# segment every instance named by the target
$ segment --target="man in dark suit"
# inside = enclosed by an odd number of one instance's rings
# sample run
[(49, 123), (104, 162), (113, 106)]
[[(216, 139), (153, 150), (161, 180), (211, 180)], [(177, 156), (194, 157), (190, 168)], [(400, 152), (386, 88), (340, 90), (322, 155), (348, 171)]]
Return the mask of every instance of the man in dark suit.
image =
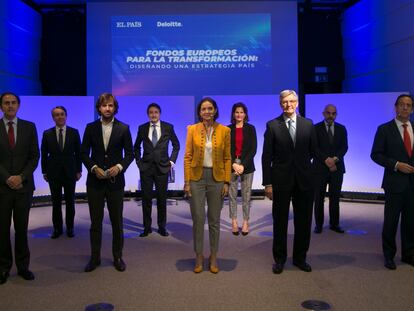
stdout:
[(112, 250), (114, 267), (119, 271), (125, 271), (126, 265), (122, 258), (123, 241), (123, 201), (125, 181), (124, 174), (133, 159), (132, 141), (129, 126), (114, 118), (119, 106), (117, 101), (112, 94), (104, 93), (97, 99), (96, 108), (101, 118), (87, 125), (84, 134), (81, 147), (81, 158), (88, 172), (87, 181), (87, 192), (91, 224), (90, 230), (91, 258), (85, 268), (85, 272), (92, 272), (101, 262), (100, 254), (102, 235), (102, 224), (104, 213), (104, 206), (106, 201), (112, 227), (113, 238), (112, 243)]
[(376, 133), (372, 148), (371, 155), (372, 160), (378, 164), (384, 167), (384, 174), (382, 184), (385, 194), (384, 218), (382, 234), (382, 245), (384, 257), (384, 266), (391, 270), (395, 270), (396, 266), (394, 260), (396, 253), (396, 242), (395, 240), (400, 216), (401, 214), (401, 261), (414, 266), (414, 178), (413, 131), (414, 123), (410, 121), (410, 117), (413, 111), (413, 99), (410, 95), (402, 94), (396, 100), (395, 104), (396, 118), (379, 126)]
[(64, 190), (64, 194), (66, 209), (66, 233), (69, 238), (74, 237), (75, 198), (75, 191), (76, 181), (80, 180), (82, 169), (82, 164), (80, 156), (80, 138), (78, 130), (66, 125), (67, 115), (66, 107), (58, 106), (52, 109), (52, 117), (55, 123), (54, 127), (44, 131), (41, 146), (41, 166), (44, 179), (49, 183), (51, 193), (53, 209), (52, 214), (52, 220), (54, 229), (51, 238), (55, 240), (63, 233), (62, 207), (62, 187)]
[(314, 205), (315, 225), (314, 232), (318, 234), (322, 232), (324, 220), (324, 200), (327, 186), (329, 183), (329, 205), (330, 229), (338, 233), (345, 233), (339, 224), (340, 213), (339, 208), (339, 202), (343, 179), (343, 176), (345, 172), (344, 157), (348, 149), (347, 132), (345, 127), (335, 121), (337, 114), (337, 110), (334, 105), (328, 104), (323, 110), (324, 121), (316, 124), (315, 128), (321, 160), (314, 159), (313, 164), (315, 175), (315, 201)]
[(35, 278), (33, 273), (29, 270), (30, 256), (27, 237), (29, 214), (33, 196), (34, 187), (33, 173), (38, 164), (39, 158), (39, 153), (37, 133), (34, 123), (17, 118), (17, 113), (20, 106), (20, 98), (15, 94), (8, 92), (0, 96), (1, 109), (3, 113), (3, 117), (0, 123), (0, 284), (5, 283), (9, 276), (9, 272), (12, 266), (13, 262), (12, 248), (10, 238), (10, 231), (12, 216), (13, 220), (15, 233), (15, 262), (17, 267), (18, 275), (27, 280), (32, 280)]
[(294, 90), (285, 90), (280, 93), (280, 105), (283, 111), (281, 115), (267, 123), (264, 138), (262, 159), (263, 181), (266, 196), (273, 201), (272, 211), (273, 217), (273, 255), (275, 263), (272, 268), (275, 274), (282, 274), (287, 256), (287, 235), (290, 201), (293, 205), (295, 229), (293, 251), (293, 264), (303, 271), (310, 272), (312, 267), (306, 262), (306, 256), (309, 246), (312, 217), (313, 187), (311, 161), (314, 156), (317, 144), (315, 131), (311, 120), (302, 117), (296, 114), (296, 109), (298, 105), (298, 96)]
[[(152, 232), (151, 225), (152, 221), (151, 217), (153, 184), (155, 184), (157, 203), (157, 213), (158, 233), (163, 236), (170, 235), (166, 229), (166, 208), (168, 181), (168, 174), (172, 169), (177, 158), (180, 147), (178, 139), (175, 133), (173, 125), (166, 122), (160, 121), (161, 109), (159, 105), (155, 103), (151, 103), (147, 108), (147, 114), (150, 121), (139, 126), (136, 140), (134, 146), (135, 159), (140, 172), (142, 200), (143, 220), (144, 230), (139, 237), (145, 237)], [(169, 141), (172, 145), (171, 157), (168, 155)], [(143, 148), (143, 151), (141, 155), (141, 143)]]

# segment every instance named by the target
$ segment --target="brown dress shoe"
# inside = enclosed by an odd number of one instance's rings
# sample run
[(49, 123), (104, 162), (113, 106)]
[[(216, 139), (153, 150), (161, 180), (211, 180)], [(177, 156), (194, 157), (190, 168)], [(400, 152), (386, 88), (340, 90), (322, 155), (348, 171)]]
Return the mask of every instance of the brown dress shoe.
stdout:
[(209, 260), (209, 269), (211, 273), (216, 274), (220, 271), (219, 270), (217, 262), (217, 256), (215, 255), (210, 255)]
[(197, 256), (196, 254), (195, 265), (195, 266), (193, 270), (194, 273), (201, 273), (203, 270), (203, 265), (204, 259), (203, 255), (199, 254)]

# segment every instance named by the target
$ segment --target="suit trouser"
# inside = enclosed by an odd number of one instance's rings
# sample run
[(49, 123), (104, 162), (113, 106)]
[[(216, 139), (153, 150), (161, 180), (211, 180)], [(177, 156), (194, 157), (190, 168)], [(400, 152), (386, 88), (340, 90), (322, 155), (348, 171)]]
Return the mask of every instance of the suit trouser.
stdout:
[(229, 215), (231, 219), (237, 218), (237, 201), (238, 185), (239, 179), (241, 186), (242, 207), (243, 213), (243, 220), (249, 220), (250, 210), (250, 205), (252, 185), (253, 180), (254, 172), (246, 174), (239, 176), (232, 172), (230, 185), (229, 190)]
[(124, 189), (112, 191), (106, 186), (99, 188), (87, 187), (87, 193), (91, 223), (90, 232), (91, 254), (91, 259), (96, 261), (100, 259), (101, 244), (102, 238), (102, 225), (104, 214), (104, 206), (106, 201), (112, 228), (112, 233), (113, 237), (112, 242), (112, 251), (114, 259), (122, 258), (122, 252), (124, 240), (123, 231), (123, 201)]
[(340, 200), (340, 196), (343, 180), (343, 172), (331, 172), (324, 174), (314, 174), (315, 184), (315, 198), (314, 209), (315, 223), (317, 227), (322, 228), (324, 221), (324, 202), (326, 190), (327, 185), (329, 184), (329, 222), (330, 226), (334, 227), (339, 226), (340, 211), (339, 204)]
[(211, 253), (216, 254), (219, 246), (220, 224), (220, 217), (223, 204), (222, 194), (221, 196), (224, 182), (218, 182), (213, 179), (212, 169), (208, 168), (204, 168), (202, 178), (197, 181), (190, 181), (191, 196), (190, 203), (191, 212), (193, 223), (193, 231), (194, 249), (196, 254), (203, 254), (204, 230), (204, 226), (206, 215), (205, 204), (207, 200), (207, 214), (209, 231), (210, 249)]
[(312, 216), (313, 190), (302, 190), (296, 185), (290, 190), (282, 191), (273, 186), (273, 206), (272, 210), (273, 220), (273, 255), (275, 262), (285, 263), (287, 256), (287, 237), (290, 203), (291, 199), (292, 201), (294, 218), (294, 230), (293, 261), (298, 263), (302, 263), (306, 261), (306, 255), (310, 244)]
[(166, 210), (167, 193), (168, 185), (168, 173), (164, 174), (159, 172), (155, 164), (150, 166), (146, 171), (140, 172), (141, 182), (142, 198), (142, 202), (143, 220), (144, 230), (150, 230), (152, 222), (151, 213), (152, 209), (153, 186), (155, 183), (155, 190), (157, 202), (157, 223), (159, 229), (165, 229), (166, 225), (166, 217), (167, 219)]
[(30, 253), (28, 245), (27, 233), (28, 229), (29, 213), (33, 195), (33, 191), (25, 192), (18, 192), (10, 189), (10, 192), (4, 193), (0, 193), (0, 272), (5, 271), (10, 271), (13, 263), (12, 247), (11, 245), (10, 234), (11, 220), (13, 219), (15, 234), (15, 262), (18, 270), (26, 270), (29, 268), (30, 258)]
[(61, 232), (63, 231), (62, 208), (62, 187), (64, 191), (65, 206), (66, 210), (66, 215), (65, 220), (67, 229), (73, 229), (74, 225), (75, 209), (75, 194), (76, 180), (68, 178), (62, 179), (55, 179), (49, 180), (49, 185), (51, 193), (52, 199), (53, 210), (52, 211), (52, 219), (54, 230)]
[(384, 220), (382, 234), (382, 243), (383, 253), (385, 258), (393, 259), (396, 253), (396, 235), (400, 216), (401, 214), (401, 253), (402, 257), (410, 258), (414, 256), (414, 190), (408, 187), (402, 193), (391, 193), (385, 190)]

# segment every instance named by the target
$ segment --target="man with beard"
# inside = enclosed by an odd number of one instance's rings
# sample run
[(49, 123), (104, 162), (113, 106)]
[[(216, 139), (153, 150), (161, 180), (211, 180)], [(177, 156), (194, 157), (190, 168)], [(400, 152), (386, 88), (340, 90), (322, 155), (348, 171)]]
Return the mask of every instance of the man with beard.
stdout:
[(129, 126), (121, 122), (114, 117), (119, 107), (118, 102), (112, 94), (104, 93), (97, 99), (96, 108), (100, 119), (88, 124), (85, 130), (81, 148), (81, 154), (82, 160), (88, 171), (87, 182), (87, 192), (91, 223), (90, 231), (91, 257), (85, 268), (85, 272), (90, 272), (96, 269), (101, 263), (100, 255), (102, 235), (102, 224), (104, 213), (104, 206), (106, 201), (112, 227), (113, 240), (112, 245), (113, 263), (116, 270), (123, 271), (127, 268), (122, 258), (123, 239), (123, 201), (125, 181), (124, 174), (133, 159), (132, 141)]

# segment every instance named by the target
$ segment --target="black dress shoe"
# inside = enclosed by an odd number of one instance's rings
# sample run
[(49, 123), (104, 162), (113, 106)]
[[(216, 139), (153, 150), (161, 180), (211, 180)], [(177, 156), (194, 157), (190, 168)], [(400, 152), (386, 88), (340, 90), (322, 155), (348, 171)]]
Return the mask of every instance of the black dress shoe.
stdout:
[(315, 225), (314, 232), (316, 234), (318, 234), (322, 233), (322, 227), (316, 226)]
[(100, 266), (101, 262), (100, 260), (95, 260), (91, 259), (85, 267), (84, 271), (86, 272), (90, 272), (94, 270), (99, 266)]
[(28, 280), (34, 280), (35, 278), (34, 274), (29, 270), (27, 269), (25, 270), (20, 270), (18, 271), (18, 275), (22, 277), (23, 279)]
[(67, 237), (72, 238), (75, 236), (74, 231), (73, 229), (67, 229), (67, 233), (66, 231), (67, 235)]
[(402, 262), (406, 263), (412, 266), (414, 266), (414, 257), (407, 257), (403, 256), (401, 259), (401, 263)]
[(344, 233), (345, 231), (339, 226), (330, 226), (330, 230), (331, 230), (338, 233)]
[(6, 283), (9, 276), (9, 272), (5, 271), (1, 272), (0, 273), (0, 285)]
[(149, 234), (153, 232), (152, 231), (150, 228), (149, 230), (145, 230), (138, 236), (143, 237), (145, 237), (149, 235)]
[(396, 270), (396, 268), (397, 268), (395, 263), (393, 259), (385, 258), (384, 261), (384, 267), (386, 267), (388, 269), (392, 270)]
[(249, 231), (243, 231), (241, 232), (243, 236), (247, 236), (249, 233)]
[(169, 236), (169, 232), (165, 229), (158, 229), (158, 233), (162, 236), (166, 237)]
[(124, 261), (123, 262), (122, 258), (118, 258), (113, 260), (115, 261), (113, 262), (115, 269), (121, 272), (125, 271), (126, 267), (126, 265)]
[(312, 270), (311, 266), (308, 263), (304, 262), (303, 263), (293, 262), (293, 265), (297, 267), (301, 270), (305, 272), (311, 272)]
[(280, 274), (282, 273), (284, 268), (284, 264), (282, 263), (274, 263), (272, 267), (272, 270), (274, 274)]
[(56, 230), (54, 230), (51, 236), (51, 239), (56, 239), (60, 236), (62, 235), (62, 231)]

